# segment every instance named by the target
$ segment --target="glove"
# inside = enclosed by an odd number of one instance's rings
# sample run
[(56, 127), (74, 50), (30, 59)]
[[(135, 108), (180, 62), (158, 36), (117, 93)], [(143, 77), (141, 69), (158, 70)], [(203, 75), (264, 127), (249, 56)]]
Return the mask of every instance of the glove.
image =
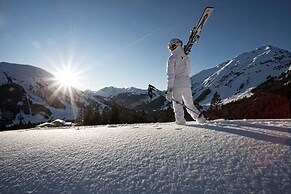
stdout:
[(172, 89), (166, 89), (168, 90), (164, 93), (167, 94), (165, 96), (168, 101), (171, 102), (173, 97)]

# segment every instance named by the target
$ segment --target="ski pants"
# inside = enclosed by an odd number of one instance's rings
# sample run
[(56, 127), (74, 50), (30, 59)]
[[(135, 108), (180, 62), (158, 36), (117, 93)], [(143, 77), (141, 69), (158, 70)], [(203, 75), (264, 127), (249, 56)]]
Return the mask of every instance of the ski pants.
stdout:
[[(188, 107), (189, 109), (186, 109), (187, 111), (191, 116), (196, 121), (199, 115), (199, 110), (195, 107), (193, 103), (192, 92), (190, 87), (186, 87), (188, 88), (173, 88), (173, 98), (175, 101), (173, 101), (173, 108), (174, 110), (176, 123), (185, 123), (186, 121), (184, 117), (184, 110), (182, 105), (175, 102), (176, 101), (180, 102), (178, 103), (183, 103), (184, 101), (184, 105)], [(193, 111), (189, 110), (190, 109), (192, 109)]]

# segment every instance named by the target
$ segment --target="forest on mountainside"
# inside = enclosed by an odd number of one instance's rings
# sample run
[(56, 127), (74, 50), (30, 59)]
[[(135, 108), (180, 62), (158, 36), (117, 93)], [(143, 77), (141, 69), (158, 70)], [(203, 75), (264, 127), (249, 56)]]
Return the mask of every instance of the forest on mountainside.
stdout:
[(221, 119), (219, 118), (228, 119), (276, 119), (291, 118), (291, 79), (290, 70), (289, 72), (282, 74), (277, 80), (276, 78), (270, 79), (268, 81), (261, 84), (259, 86), (252, 90), (253, 96), (246, 98), (223, 105), (222, 106), (221, 102), (219, 95), (217, 99), (217, 94), (214, 95), (211, 103), (210, 108), (205, 114), (208, 119)]

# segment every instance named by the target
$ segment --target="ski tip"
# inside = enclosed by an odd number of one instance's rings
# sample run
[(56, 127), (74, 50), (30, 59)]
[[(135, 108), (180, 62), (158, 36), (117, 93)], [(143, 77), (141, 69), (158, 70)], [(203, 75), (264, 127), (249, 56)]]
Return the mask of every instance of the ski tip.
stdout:
[(214, 9), (214, 7), (210, 6), (209, 6), (204, 9)]

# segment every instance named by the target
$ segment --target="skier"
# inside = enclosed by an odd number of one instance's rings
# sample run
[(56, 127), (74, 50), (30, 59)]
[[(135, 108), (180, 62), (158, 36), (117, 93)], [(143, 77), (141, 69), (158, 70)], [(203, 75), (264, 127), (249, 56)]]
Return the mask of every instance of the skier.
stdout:
[(168, 60), (167, 65), (167, 84), (166, 99), (171, 102), (173, 99), (173, 105), (175, 116), (175, 123), (181, 125), (185, 125), (186, 121), (184, 117), (184, 112), (183, 107), (180, 103), (184, 102), (184, 104), (188, 107), (187, 111), (191, 116), (195, 120), (199, 123), (205, 123), (206, 121), (202, 114), (197, 114), (199, 112), (193, 103), (192, 93), (191, 89), (190, 72), (190, 61), (188, 57), (184, 52), (182, 45), (182, 41), (177, 38), (173, 38), (168, 44), (168, 48), (171, 54)]

